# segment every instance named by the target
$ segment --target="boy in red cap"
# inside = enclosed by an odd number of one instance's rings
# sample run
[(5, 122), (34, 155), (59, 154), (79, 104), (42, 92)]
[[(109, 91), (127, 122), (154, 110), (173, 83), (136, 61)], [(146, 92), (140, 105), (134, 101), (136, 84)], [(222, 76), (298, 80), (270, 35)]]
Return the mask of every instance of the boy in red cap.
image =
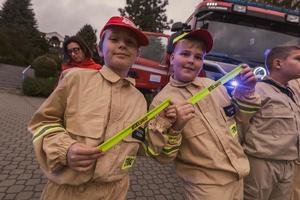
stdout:
[[(168, 119), (158, 116), (151, 121), (148, 126), (149, 134), (149, 145), (153, 150), (154, 154), (162, 153), (156, 157), (158, 161), (165, 163), (174, 160), (177, 174), (184, 182), (185, 195), (185, 199), (192, 200), (204, 199), (207, 200), (243, 200), (243, 179), (249, 172), (249, 164), (238, 139), (238, 133), (236, 122), (248, 123), (248, 119), (256, 112), (260, 104), (260, 99), (254, 92), (254, 88), (257, 80), (247, 65), (243, 65), (243, 69), (240, 76), (240, 84), (234, 92), (232, 100), (223, 86), (216, 89), (209, 95), (194, 105), (194, 110), (189, 107), (192, 105), (181, 104), (201, 90), (213, 83), (211, 79), (197, 77), (199, 73), (202, 69), (204, 56), (212, 49), (213, 43), (212, 37), (208, 31), (201, 29), (190, 32), (185, 32), (175, 36), (170, 42), (172, 48), (170, 58), (170, 63), (174, 73), (171, 77), (170, 81), (154, 99), (150, 107), (153, 107), (157, 105), (167, 98), (171, 98), (181, 105), (181, 110), (177, 110), (177, 119), (175, 123), (171, 123)], [(182, 135), (182, 144), (176, 148), (165, 148), (167, 142), (166, 138), (178, 137), (178, 135)], [(180, 124), (177, 120), (182, 120), (182, 118), (187, 119)], [(158, 143), (162, 144), (160, 147), (153, 145)], [(182, 115), (183, 110), (188, 111)], [(167, 135), (167, 137), (161, 137), (161, 135)]]
[(33, 135), (33, 144), (37, 159), (43, 171), (49, 180), (43, 191), (41, 199), (62, 200), (81, 200), (85, 199), (94, 200), (115, 200), (125, 199), (129, 184), (128, 169), (132, 167), (137, 152), (140, 145), (140, 141), (129, 136), (106, 152), (101, 152), (95, 147), (128, 126), (141, 116), (147, 111), (147, 104), (142, 94), (134, 86), (134, 80), (127, 77), (127, 73), (136, 60), (140, 46), (148, 45), (148, 39), (128, 18), (116, 16), (110, 19), (101, 31), (99, 49), (104, 58), (105, 64), (101, 70), (81, 69), (75, 68), (68, 71), (53, 93), (43, 104), (34, 115), (29, 125), (29, 129)]

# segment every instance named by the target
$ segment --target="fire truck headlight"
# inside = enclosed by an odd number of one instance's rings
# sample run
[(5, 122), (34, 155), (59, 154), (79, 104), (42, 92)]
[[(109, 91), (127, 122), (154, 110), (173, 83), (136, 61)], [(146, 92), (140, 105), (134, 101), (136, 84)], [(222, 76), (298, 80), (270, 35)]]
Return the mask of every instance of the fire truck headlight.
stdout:
[(300, 17), (299, 16), (287, 14), (286, 17), (286, 21), (288, 22), (295, 23), (299, 23), (300, 21)]
[(247, 11), (247, 7), (243, 5), (235, 4), (233, 4), (233, 8), (232, 6), (233, 11), (241, 13), (246, 13)]

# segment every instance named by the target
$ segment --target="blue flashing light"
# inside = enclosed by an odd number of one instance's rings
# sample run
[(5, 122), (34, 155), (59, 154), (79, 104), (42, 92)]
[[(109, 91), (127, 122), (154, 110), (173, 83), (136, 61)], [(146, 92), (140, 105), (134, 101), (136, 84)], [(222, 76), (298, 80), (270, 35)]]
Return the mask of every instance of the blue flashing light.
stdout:
[(234, 87), (238, 86), (239, 83), (237, 82), (239, 81), (233, 80), (229, 83)]

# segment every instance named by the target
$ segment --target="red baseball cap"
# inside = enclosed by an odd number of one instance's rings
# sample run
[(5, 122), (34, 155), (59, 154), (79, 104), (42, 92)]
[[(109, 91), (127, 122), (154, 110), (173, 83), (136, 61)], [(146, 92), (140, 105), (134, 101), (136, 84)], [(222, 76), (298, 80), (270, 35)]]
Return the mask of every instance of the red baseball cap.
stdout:
[(210, 33), (205, 29), (198, 29), (190, 32), (176, 33), (175, 34), (171, 36), (168, 47), (168, 53), (172, 53), (173, 52), (177, 42), (182, 39), (187, 38), (192, 38), (196, 40), (199, 40), (203, 42), (206, 48), (206, 53), (207, 53), (212, 49), (213, 45), (213, 39)]
[(108, 28), (114, 26), (119, 26), (128, 28), (133, 31), (136, 35), (137, 36), (137, 40), (140, 46), (147, 46), (149, 43), (149, 41), (147, 37), (142, 31), (138, 29), (134, 23), (128, 18), (124, 16), (114, 16), (110, 18), (101, 31), (100, 35), (100, 39), (102, 36), (104, 31)]

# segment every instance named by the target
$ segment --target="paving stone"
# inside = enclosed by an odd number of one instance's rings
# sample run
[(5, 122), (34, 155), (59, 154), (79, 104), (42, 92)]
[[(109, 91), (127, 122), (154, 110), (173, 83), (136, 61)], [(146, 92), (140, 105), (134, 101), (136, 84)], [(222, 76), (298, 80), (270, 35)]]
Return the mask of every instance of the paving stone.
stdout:
[[(8, 187), (0, 187), (0, 193), (5, 192), (6, 191)], [(0, 199), (1, 199), (1, 198), (0, 197)]]
[(18, 176), (19, 175), (11, 175), (7, 178), (9, 179), (13, 179), (16, 180)]
[(160, 190), (162, 194), (167, 195), (171, 194), (170, 193), (170, 191), (169, 190), (165, 188), (161, 188)]
[[(157, 200), (168, 200), (162, 195), (156, 195), (155, 198)], [(176, 198), (176, 200), (177, 200), (177, 199)]]
[(16, 194), (6, 194), (6, 197), (5, 195), (4, 200), (14, 200), (16, 196)]
[(149, 197), (153, 196), (153, 192), (150, 190), (143, 190), (143, 194), (147, 197)]
[(25, 184), (25, 180), (17, 180), (16, 184), (19, 185), (24, 185)]
[(7, 175), (3, 174), (0, 174), (0, 181), (5, 180), (7, 179), (8, 175), (6, 174)]
[(42, 181), (39, 179), (31, 179), (27, 181), (26, 181), (25, 185), (36, 185), (40, 183)]
[(25, 191), (33, 191), (34, 190), (34, 186), (26, 186), (24, 190)]
[(15, 169), (11, 171), (10, 174), (16, 175), (17, 174), (23, 174), (25, 170), (23, 169)]
[(19, 175), (17, 179), (19, 180), (26, 179), (26, 180), (32, 177), (32, 174), (21, 174), (23, 175)]
[(18, 193), (22, 191), (24, 187), (23, 185), (14, 185), (10, 187), (9, 187), (7, 191), (5, 192), (10, 193)]
[(16, 200), (31, 200), (33, 195), (33, 192), (29, 191), (25, 191), (27, 192), (22, 192), (18, 193), (17, 197), (16, 195)]
[(5, 180), (1, 182), (0, 183), (0, 187), (3, 186), (11, 186), (15, 184), (16, 180)]

